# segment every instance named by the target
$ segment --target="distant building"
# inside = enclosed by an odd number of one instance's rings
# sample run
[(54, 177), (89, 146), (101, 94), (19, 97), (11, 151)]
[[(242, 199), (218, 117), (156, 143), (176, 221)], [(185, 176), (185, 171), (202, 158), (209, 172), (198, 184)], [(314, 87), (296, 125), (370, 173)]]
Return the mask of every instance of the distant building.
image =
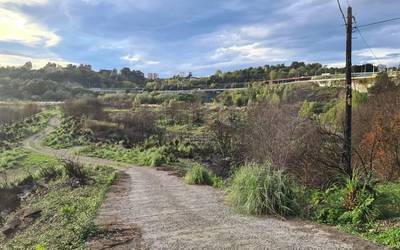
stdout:
[(153, 80), (159, 79), (159, 74), (157, 73), (148, 73), (147, 76), (148, 79)]

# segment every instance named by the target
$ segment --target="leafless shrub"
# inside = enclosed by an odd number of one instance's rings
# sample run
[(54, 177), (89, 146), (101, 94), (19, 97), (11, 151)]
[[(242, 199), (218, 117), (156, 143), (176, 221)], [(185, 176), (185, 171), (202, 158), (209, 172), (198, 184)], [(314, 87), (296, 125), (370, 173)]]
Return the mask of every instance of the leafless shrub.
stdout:
[(239, 114), (234, 110), (224, 110), (217, 113), (217, 116), (208, 121), (206, 125), (208, 140), (213, 153), (210, 155), (214, 156), (209, 160), (211, 161), (210, 166), (214, 171), (216, 173), (221, 176), (227, 176), (231, 174), (233, 169), (243, 163), (244, 163), (244, 156), (242, 148), (243, 144), (242, 145), (241, 135), (243, 128), (243, 121)]
[(119, 125), (117, 126), (122, 129), (123, 133), (126, 137), (127, 143), (130, 144), (134, 144), (139, 143), (144, 141), (152, 136), (156, 137), (160, 140), (162, 140), (163, 133), (164, 132), (157, 128), (156, 123), (158, 116), (156, 113), (144, 109), (141, 109), (123, 114), (118, 117), (114, 118), (114, 122)]
[(34, 115), (40, 112), (42, 110), (35, 104), (28, 104), (22, 107), (16, 106), (8, 106), (0, 107), (0, 124), (3, 124), (17, 122)]
[(103, 105), (101, 101), (99, 99), (90, 97), (91, 98), (85, 98), (69, 101), (68, 101), (63, 105), (62, 106), (63, 111), (67, 117), (68, 116), (69, 116), (79, 120), (83, 117), (85, 117), (89, 119), (99, 120), (103, 120), (107, 118), (107, 116), (103, 109)]
[(84, 169), (83, 165), (78, 162), (77, 160), (69, 159), (63, 159), (62, 162), (64, 164), (62, 164), (66, 174), (69, 178), (69, 183), (71, 187), (77, 187), (83, 185), (85, 185), (89, 179)]
[(247, 161), (253, 161), (262, 162), (269, 161), (273, 163), (272, 165), (285, 171), (296, 177), (298, 180), (307, 185), (318, 186), (324, 185), (339, 173), (343, 173), (341, 162), (341, 142), (340, 133), (328, 130), (314, 121), (297, 117), (298, 110), (291, 106), (280, 106), (267, 103), (263, 103), (249, 108), (248, 112), (245, 127), (242, 133), (243, 149), (246, 154)]
[(354, 112), (353, 135), (354, 149), (355, 155), (354, 160), (354, 164), (368, 175), (384, 180), (396, 180), (400, 178), (400, 113), (399, 109), (400, 105), (400, 88), (393, 86), (391, 88), (381, 87), (381, 92), (374, 92), (374, 96), (370, 97), (367, 103), (361, 106)]

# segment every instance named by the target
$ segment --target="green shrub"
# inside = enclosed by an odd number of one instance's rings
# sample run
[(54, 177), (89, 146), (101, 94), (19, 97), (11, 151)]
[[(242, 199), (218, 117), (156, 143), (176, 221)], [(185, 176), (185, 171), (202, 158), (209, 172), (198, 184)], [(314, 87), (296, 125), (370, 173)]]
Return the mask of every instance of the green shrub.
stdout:
[(76, 212), (77, 210), (76, 206), (72, 205), (67, 205), (63, 206), (60, 210), (60, 214), (67, 220), (71, 220)]
[(328, 189), (324, 192), (319, 192), (315, 193), (312, 200), (313, 211), (313, 216), (317, 221), (328, 224), (345, 226), (358, 231), (365, 230), (366, 226), (374, 222), (379, 217), (380, 213), (376, 203), (377, 194), (374, 182), (364, 180), (356, 175), (352, 178), (348, 178), (344, 187), (334, 186)]
[(41, 245), (43, 244), (38, 244), (37, 246), (36, 244), (35, 250), (46, 250), (45, 246)]
[(380, 219), (388, 219), (398, 217), (400, 217), (400, 182), (396, 182), (398, 183), (388, 183), (380, 184), (377, 186), (377, 190), (378, 194), (376, 200), (377, 207), (380, 211)]
[(226, 185), (225, 184), (224, 180), (220, 177), (214, 174), (211, 174), (212, 184), (213, 187), (218, 188), (222, 188)]
[(262, 165), (254, 164), (252, 163), (244, 166), (235, 172), (229, 192), (228, 198), (232, 205), (238, 209), (238, 211), (248, 214), (256, 215), (269, 214), (286, 216), (284, 215), (297, 215), (300, 211), (295, 192), (296, 187), (282, 171), (277, 171), (272, 169), (271, 164), (267, 163)]
[(315, 113), (316, 109), (316, 102), (310, 102), (306, 100), (307, 101), (304, 101), (301, 108), (299, 112), (299, 115), (304, 118), (308, 118), (312, 117)]
[(199, 165), (195, 165), (186, 173), (185, 178), (185, 182), (190, 185), (213, 185), (213, 180), (212, 176), (208, 170), (204, 167)]

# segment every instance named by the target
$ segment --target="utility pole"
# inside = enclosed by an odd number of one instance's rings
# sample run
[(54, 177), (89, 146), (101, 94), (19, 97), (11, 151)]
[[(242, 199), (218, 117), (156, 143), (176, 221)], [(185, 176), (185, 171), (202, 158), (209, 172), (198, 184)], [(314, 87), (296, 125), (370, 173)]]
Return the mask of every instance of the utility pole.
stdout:
[(352, 40), (353, 24), (352, 7), (349, 6), (347, 12), (346, 35), (346, 101), (345, 110), (346, 108), (345, 117), (344, 139), (343, 152), (343, 163), (347, 174), (351, 176), (353, 175), (352, 164), (352, 159), (351, 161), (352, 155)]

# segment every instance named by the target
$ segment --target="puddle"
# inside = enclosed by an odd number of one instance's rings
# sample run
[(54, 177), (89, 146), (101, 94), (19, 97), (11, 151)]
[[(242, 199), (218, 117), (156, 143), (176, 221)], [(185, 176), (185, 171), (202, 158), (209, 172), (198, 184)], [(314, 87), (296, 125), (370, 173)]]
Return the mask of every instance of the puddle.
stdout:
[(32, 191), (36, 186), (35, 184), (29, 184), (31, 185), (27, 185), (12, 187), (4, 188), (0, 188), (0, 216), (4, 216), (14, 211), (20, 206), (21, 200), (25, 199)]
[(7, 214), (13, 211), (17, 208), (19, 207), (21, 199), (20, 196), (22, 189), (21, 187), (13, 187), (11, 188), (6, 188), (0, 189), (0, 213), (3, 214)]

